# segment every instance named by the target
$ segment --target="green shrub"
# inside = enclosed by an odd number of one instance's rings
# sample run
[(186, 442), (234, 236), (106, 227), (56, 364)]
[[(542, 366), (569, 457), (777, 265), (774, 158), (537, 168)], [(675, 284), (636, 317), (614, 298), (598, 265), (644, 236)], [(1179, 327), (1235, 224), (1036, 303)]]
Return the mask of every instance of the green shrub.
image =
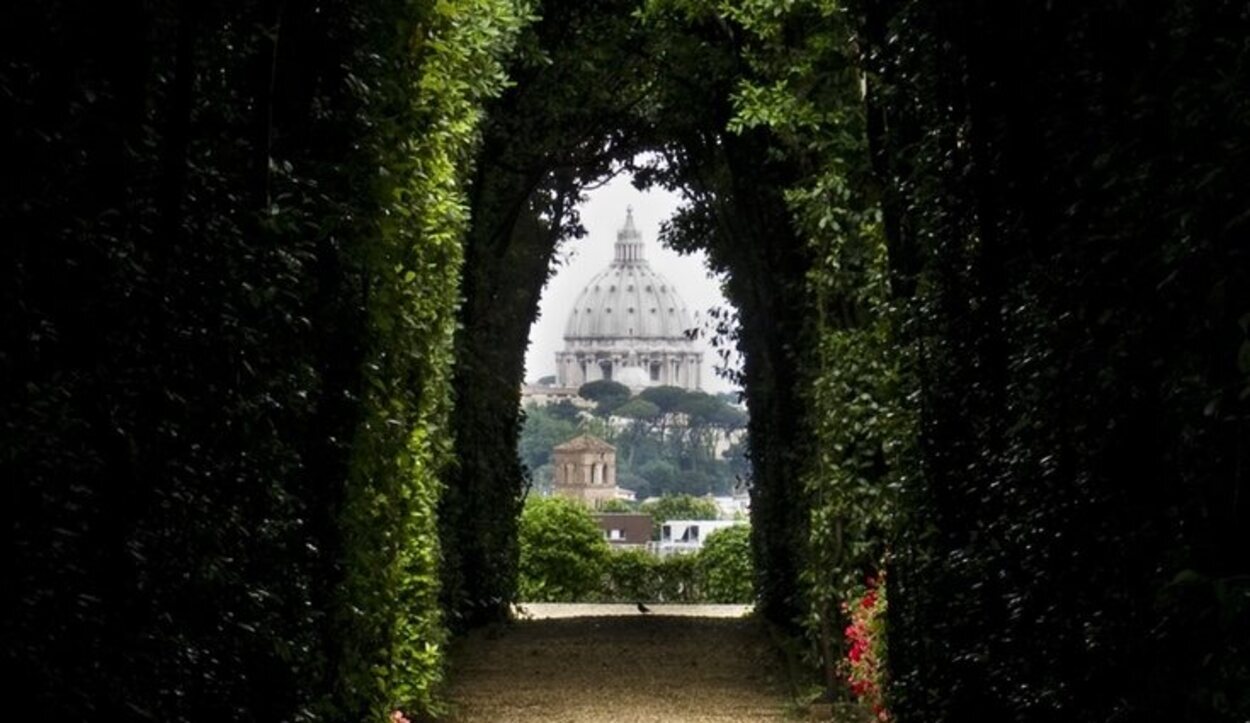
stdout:
[(646, 550), (633, 548), (611, 552), (607, 558), (601, 585), (598, 591), (598, 599), (605, 602), (621, 602), (644, 601), (675, 603), (692, 603), (709, 602), (704, 593), (703, 572), (697, 555), (677, 555), (661, 558)]
[(747, 524), (732, 527), (715, 531), (709, 535), (697, 557), (699, 575), (702, 585), (702, 596), (708, 603), (750, 603), (753, 599), (752, 585), (754, 573), (750, 543), (750, 528)]
[(642, 505), (641, 510), (652, 515), (657, 532), (661, 525), (671, 519), (706, 520), (714, 520), (719, 518), (719, 511), (715, 504), (709, 500), (696, 497), (686, 494), (679, 495), (664, 495), (658, 500)]
[(678, 554), (659, 559), (655, 571), (655, 589), (653, 599), (658, 602), (683, 603), (703, 602), (697, 556)]
[(649, 551), (637, 548), (612, 551), (608, 558), (601, 594), (606, 601), (654, 600), (656, 596), (657, 570), (662, 562)]
[(571, 602), (589, 600), (599, 592), (610, 551), (601, 531), (585, 508), (570, 500), (554, 497), (528, 500), (523, 510), (520, 522), (519, 596), (522, 600), (538, 602)]

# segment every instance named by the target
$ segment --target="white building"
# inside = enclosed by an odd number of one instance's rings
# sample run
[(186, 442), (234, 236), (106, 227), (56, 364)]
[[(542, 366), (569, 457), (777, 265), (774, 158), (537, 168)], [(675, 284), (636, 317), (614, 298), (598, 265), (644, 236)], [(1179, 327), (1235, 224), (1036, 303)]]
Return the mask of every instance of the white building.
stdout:
[(564, 335), (565, 348), (556, 354), (557, 386), (575, 390), (585, 383), (604, 379), (616, 381), (636, 390), (648, 386), (671, 385), (693, 390), (701, 388), (702, 350), (685, 332), (695, 327), (695, 319), (673, 285), (650, 266), (644, 257), (644, 241), (634, 224), (631, 208), (617, 237), (614, 261), (587, 283), (570, 312)]
[(659, 541), (655, 543), (655, 550), (661, 557), (676, 554), (685, 554), (699, 551), (707, 537), (713, 532), (735, 526), (749, 524), (744, 520), (668, 520), (660, 526)]

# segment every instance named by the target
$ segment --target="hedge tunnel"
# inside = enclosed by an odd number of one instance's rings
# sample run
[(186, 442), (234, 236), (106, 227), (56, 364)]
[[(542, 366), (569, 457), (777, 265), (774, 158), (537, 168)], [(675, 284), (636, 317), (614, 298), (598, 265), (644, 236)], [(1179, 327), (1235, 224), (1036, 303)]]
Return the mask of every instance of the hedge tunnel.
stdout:
[(559, 241), (580, 235), (576, 206), (583, 192), (614, 172), (682, 193), (687, 202), (663, 233), (672, 248), (706, 251), (735, 307), (750, 425), (756, 588), (762, 615), (803, 639), (818, 660), (838, 653), (841, 607), (883, 568), (889, 585), (889, 707), (898, 721), (1244, 721), (1250, 713), (1250, 464), (1250, 249), (1244, 189), (1250, 184), (1250, 15), (1232, 0), (1058, 3), (931, 0), (601, 0), (155, 0), (15, 0), (0, 10), (0, 117), (4, 118), (0, 264), (0, 477), (5, 483), (4, 662), (15, 705), (36, 720), (383, 721), (391, 710), (436, 713), (448, 636), (502, 618), (516, 593), (516, 525), (526, 481), (515, 451), (525, 342)]

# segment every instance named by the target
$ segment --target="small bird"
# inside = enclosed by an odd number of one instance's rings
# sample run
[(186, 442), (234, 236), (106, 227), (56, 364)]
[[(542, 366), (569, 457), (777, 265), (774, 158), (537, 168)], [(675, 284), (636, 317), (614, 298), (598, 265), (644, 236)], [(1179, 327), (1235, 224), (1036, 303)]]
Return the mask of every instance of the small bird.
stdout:
[(651, 612), (650, 608), (649, 608), (641, 602), (636, 603), (639, 612), (643, 614), (647, 614)]

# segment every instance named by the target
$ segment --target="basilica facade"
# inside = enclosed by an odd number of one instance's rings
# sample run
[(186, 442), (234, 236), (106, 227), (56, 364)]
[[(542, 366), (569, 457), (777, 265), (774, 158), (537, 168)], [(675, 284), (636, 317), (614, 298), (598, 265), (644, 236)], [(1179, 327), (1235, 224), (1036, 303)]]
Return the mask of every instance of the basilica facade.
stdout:
[(651, 386), (670, 385), (692, 390), (701, 389), (702, 350), (685, 332), (694, 328), (693, 316), (673, 285), (651, 267), (645, 258), (643, 240), (634, 223), (631, 209), (617, 235), (614, 260), (587, 283), (570, 312), (564, 334), (564, 349), (556, 354), (557, 382), (560, 387), (576, 388), (585, 383), (603, 379), (617, 381), (635, 390)]

